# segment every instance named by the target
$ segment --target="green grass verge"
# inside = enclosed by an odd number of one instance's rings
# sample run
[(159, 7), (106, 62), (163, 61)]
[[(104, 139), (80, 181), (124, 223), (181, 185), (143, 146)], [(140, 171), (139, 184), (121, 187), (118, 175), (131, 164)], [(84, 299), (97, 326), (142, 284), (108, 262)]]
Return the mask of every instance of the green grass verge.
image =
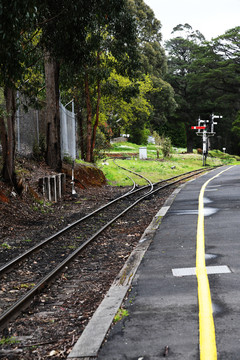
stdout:
[[(160, 159), (157, 159), (157, 147), (154, 145), (148, 145), (147, 150), (148, 160), (139, 160), (138, 156), (134, 154), (139, 153), (139, 146), (131, 143), (118, 143), (113, 145), (109, 155), (118, 153), (125, 157), (127, 152), (127, 158), (124, 160), (120, 159), (116, 159), (117, 164), (130, 170), (138, 173), (154, 182), (174, 176), (186, 172), (202, 168), (202, 155), (197, 154), (196, 151), (192, 154), (186, 154), (186, 149), (174, 149), (170, 157), (161, 160), (161, 150), (160, 153)], [(97, 165), (104, 173), (108, 181), (109, 185), (118, 186), (131, 186), (132, 182), (127, 176), (131, 176), (138, 184), (142, 185), (146, 184), (146, 181), (117, 167), (111, 159), (107, 159), (106, 164), (102, 160), (97, 163)], [(223, 153), (219, 151), (211, 151), (207, 159), (207, 165), (211, 166), (215, 166), (231, 164), (239, 164), (238, 162), (240, 158), (238, 157)]]

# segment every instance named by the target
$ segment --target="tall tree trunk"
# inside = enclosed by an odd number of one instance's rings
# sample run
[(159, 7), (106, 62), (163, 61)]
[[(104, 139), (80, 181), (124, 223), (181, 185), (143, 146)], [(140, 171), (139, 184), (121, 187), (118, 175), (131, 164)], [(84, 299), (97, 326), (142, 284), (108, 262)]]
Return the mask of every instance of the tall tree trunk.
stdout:
[(93, 152), (95, 147), (96, 139), (96, 133), (99, 122), (99, 111), (100, 107), (101, 91), (101, 84), (99, 79), (98, 78), (97, 87), (97, 100), (96, 115), (96, 119), (93, 128), (92, 136), (91, 153), (91, 159), (92, 163), (94, 160), (93, 156)]
[(4, 180), (7, 181), (8, 177), (7, 164), (8, 144), (8, 137), (7, 130), (3, 116), (1, 116), (0, 119), (0, 136), (2, 148), (3, 166), (1, 172), (1, 174)]
[(7, 120), (6, 125), (2, 116), (0, 119), (0, 126), (1, 140), (3, 156), (3, 162), (2, 175), (5, 181), (13, 185), (17, 189), (16, 177), (15, 168), (15, 128), (14, 130), (16, 108), (15, 99), (15, 92), (11, 87), (6, 87), (4, 93), (6, 105), (7, 116)]
[(83, 122), (83, 116), (81, 106), (78, 98), (76, 96), (75, 98), (76, 115), (79, 131), (79, 140), (81, 156), (81, 159), (85, 159), (85, 154), (84, 139)]
[(85, 78), (85, 95), (87, 110), (87, 136), (86, 143), (87, 141), (86, 148), (86, 160), (87, 162), (91, 162), (92, 161), (91, 156), (91, 149), (92, 131), (92, 110), (89, 85), (89, 80), (87, 72), (86, 71)]
[(47, 101), (46, 109), (47, 127), (47, 131), (46, 135), (47, 141), (46, 162), (51, 168), (57, 171), (61, 171), (62, 167), (61, 154), (60, 131), (60, 122), (59, 99), (59, 64), (47, 52), (45, 55), (45, 70), (46, 92), (46, 103)]

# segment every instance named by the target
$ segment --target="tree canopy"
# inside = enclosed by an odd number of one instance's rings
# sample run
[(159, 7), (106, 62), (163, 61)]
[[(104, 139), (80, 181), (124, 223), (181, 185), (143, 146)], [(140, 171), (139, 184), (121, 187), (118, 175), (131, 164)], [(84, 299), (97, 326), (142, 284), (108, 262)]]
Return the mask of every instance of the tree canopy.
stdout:
[[(238, 66), (239, 54), (239, 27), (230, 30), (212, 41), (207, 42), (199, 31), (193, 31), (189, 24), (175, 26), (173, 34), (178, 30), (177, 36), (169, 40), (166, 44), (167, 49), (169, 53), (169, 71), (167, 79), (173, 87), (176, 95), (176, 99), (178, 106), (175, 115), (175, 120), (184, 122), (186, 130), (188, 145), (188, 151), (192, 151), (192, 148), (196, 139), (195, 134), (191, 132), (190, 127), (199, 116), (207, 120), (211, 113), (221, 114), (224, 120), (220, 121), (217, 128), (218, 136), (213, 140), (212, 144), (217, 147), (226, 147), (231, 151), (236, 151), (236, 147), (234, 141), (231, 130), (233, 122), (237, 115), (239, 108), (239, 70)], [(179, 33), (183, 32), (181, 37)]]
[[(240, 56), (240, 27), (231, 28), (224, 34), (207, 42), (203, 35), (188, 24), (179, 24), (173, 29), (172, 38), (166, 42), (165, 49), (162, 44), (161, 23), (155, 16), (151, 8), (142, 0), (90, 0), (86, 2), (82, 0), (60, 0), (55, 3), (49, 0), (8, 1), (2, 0), (0, 6), (0, 85), (3, 90), (4, 102), (0, 109), (0, 133), (3, 152), (3, 162), (2, 177), (12, 183), (16, 183), (16, 176), (14, 167), (15, 147), (15, 134), (16, 90), (22, 90), (31, 100), (33, 105), (37, 106), (40, 89), (42, 98), (47, 102), (47, 125), (46, 129), (47, 147), (46, 161), (54, 168), (60, 170), (61, 166), (60, 149), (59, 95), (67, 102), (74, 98), (78, 122), (82, 157), (88, 161), (94, 161), (94, 151), (99, 126), (106, 136), (128, 131), (133, 141), (140, 143), (146, 138), (146, 133), (156, 131), (171, 136), (173, 145), (186, 137), (188, 151), (192, 151), (197, 141), (195, 135), (190, 129), (199, 116), (207, 118), (212, 112), (222, 114), (224, 120), (219, 122), (217, 129), (218, 133), (214, 146), (219, 147), (225, 146), (232, 151), (240, 152), (239, 126)], [(181, 131), (181, 135), (172, 130), (177, 126)]]

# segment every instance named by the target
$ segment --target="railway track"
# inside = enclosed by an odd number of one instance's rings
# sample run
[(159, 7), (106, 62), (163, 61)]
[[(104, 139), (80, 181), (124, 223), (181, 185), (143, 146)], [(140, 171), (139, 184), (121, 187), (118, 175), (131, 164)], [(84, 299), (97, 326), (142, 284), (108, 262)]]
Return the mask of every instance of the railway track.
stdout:
[(4, 328), (9, 321), (16, 316), (32, 301), (33, 297), (45, 287), (61, 271), (94, 240), (105, 230), (122, 216), (142, 201), (167, 187), (172, 186), (181, 181), (186, 180), (206, 170), (207, 169), (199, 169), (199, 170), (187, 173), (162, 181), (153, 184), (146, 178), (147, 185), (137, 189), (134, 182), (132, 189), (125, 194), (115, 199), (64, 228), (27, 251), (16, 258), (5, 264), (0, 269), (0, 288), (5, 290), (0, 295), (1, 310), (0, 321), (0, 327)]

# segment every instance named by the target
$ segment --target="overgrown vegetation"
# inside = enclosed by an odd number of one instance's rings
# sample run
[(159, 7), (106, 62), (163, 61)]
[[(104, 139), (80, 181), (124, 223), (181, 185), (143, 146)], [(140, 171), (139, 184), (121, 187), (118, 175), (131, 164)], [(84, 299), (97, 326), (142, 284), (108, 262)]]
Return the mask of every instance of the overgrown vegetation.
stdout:
[(227, 148), (232, 153), (240, 153), (240, 112), (239, 93), (240, 85), (239, 60), (240, 26), (227, 30), (223, 35), (209, 41), (205, 40), (204, 35), (187, 24), (176, 24), (172, 32), (172, 37), (162, 46), (161, 22), (155, 16), (151, 8), (142, 0), (102, 0), (94, 1), (70, 0), (59, 2), (57, 8), (50, 0), (23, 2), (19, 0), (3, 2), (1, 9), (0, 38), (2, 46), (0, 52), (0, 137), (3, 159), (1, 166), (1, 175), (4, 180), (15, 187), (20, 196), (22, 190), (15, 167), (15, 151), (17, 102), (21, 101), (22, 96), (27, 99), (28, 104), (37, 109), (45, 107), (44, 120), (39, 129), (47, 136), (34, 142), (33, 157), (38, 161), (44, 160), (55, 171), (62, 171), (61, 132), (66, 133), (60, 122), (59, 99), (69, 104), (74, 100), (74, 106), (78, 128), (78, 150), (83, 160), (93, 162), (102, 157), (103, 151), (108, 147), (110, 140), (127, 133), (132, 142), (139, 145), (145, 145), (149, 136), (154, 132), (163, 139), (157, 150), (165, 158), (170, 156), (171, 146), (187, 146), (187, 151), (192, 152), (193, 148), (199, 146), (200, 140), (191, 129), (199, 117), (208, 119), (212, 112), (223, 116), (223, 121), (219, 120), (217, 130), (218, 136), (211, 138), (211, 146), (220, 149)]
[(209, 156), (213, 158), (217, 158), (227, 161), (232, 162), (236, 161), (240, 161), (240, 156), (236, 155), (231, 155), (227, 153), (223, 152), (219, 150), (210, 150), (209, 152)]
[(46, 141), (45, 137), (41, 134), (39, 135), (39, 139), (35, 139), (33, 146), (33, 150), (32, 155), (33, 153), (33, 159), (37, 161), (43, 161), (45, 159), (46, 147)]
[(123, 308), (119, 308), (117, 313), (114, 318), (114, 323), (116, 323), (126, 317), (130, 315), (129, 314), (127, 310)]
[(8, 243), (5, 242), (0, 245), (0, 246), (5, 249), (9, 249), (7, 250), (11, 249), (11, 247)]
[(16, 338), (12, 336), (13, 337), (2, 337), (0, 340), (0, 344), (1, 346), (6, 345), (16, 344), (20, 342), (16, 339)]
[[(113, 156), (119, 155), (115, 158), (115, 162), (114, 164), (113, 159), (109, 158), (105, 161), (99, 161), (97, 165), (104, 173), (110, 185), (117, 186), (131, 186), (132, 183), (129, 177), (129, 173), (118, 167), (117, 164), (125, 168), (138, 173), (148, 178), (154, 182), (164, 179), (186, 172), (197, 169), (202, 168), (202, 155), (198, 154), (196, 150), (191, 154), (187, 154), (185, 148), (171, 148), (171, 151), (168, 157), (165, 157), (161, 146), (152, 144), (147, 145), (147, 160), (139, 160), (139, 146), (135, 144), (127, 142), (122, 143), (113, 143), (109, 153), (109, 157), (113, 154)], [(228, 164), (238, 164), (240, 157), (228, 155), (218, 150), (216, 151), (211, 151), (207, 160), (207, 165), (212, 166), (216, 166)], [(133, 174), (130, 175), (138, 184), (144, 185), (147, 182)]]

